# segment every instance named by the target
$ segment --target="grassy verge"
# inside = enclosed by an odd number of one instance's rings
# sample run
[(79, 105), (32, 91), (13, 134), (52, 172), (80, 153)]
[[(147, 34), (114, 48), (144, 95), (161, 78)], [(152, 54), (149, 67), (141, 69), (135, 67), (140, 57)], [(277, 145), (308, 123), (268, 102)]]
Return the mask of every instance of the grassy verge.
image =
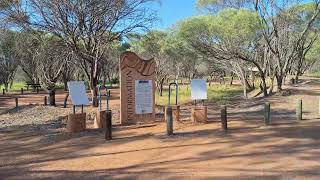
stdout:
[[(24, 82), (14, 82), (11, 88), (11, 90), (9, 87), (9, 91), (20, 91), (22, 87), (23, 88), (26, 89), (26, 83)], [(2, 93), (2, 89), (6, 88), (3, 86), (5, 85), (1, 85), (0, 88)]]
[[(209, 87), (208, 88), (208, 101), (211, 102), (216, 102), (220, 104), (222, 104), (229, 101), (231, 97), (242, 94), (242, 90), (241, 86), (237, 86), (233, 85), (234, 86), (226, 85), (213, 85)], [(179, 104), (182, 104), (187, 103), (192, 101), (191, 98), (191, 90), (190, 86), (183, 86), (179, 87), (179, 94), (178, 101), (179, 99)], [(168, 96), (169, 92), (166, 88), (163, 93), (163, 96), (160, 96), (158, 92), (156, 92), (156, 104), (159, 105), (167, 105), (168, 103)], [(175, 102), (175, 94), (177, 93), (173, 89), (172, 94), (171, 103), (174, 104)]]
[(308, 77), (314, 77), (319, 78), (320, 76), (320, 71), (316, 72), (308, 73), (305, 75)]
[[(9, 88), (9, 91), (12, 92), (20, 92), (21, 90), (22, 87), (25, 91), (27, 87), (26, 88), (27, 83), (25, 82), (21, 82), (15, 81), (12, 86), (13, 87)], [(64, 87), (63, 83), (57, 83), (56, 86), (57, 89), (63, 89)], [(1, 92), (3, 91), (1, 90), (5, 88), (4, 85), (1, 85), (0, 88)], [(33, 89), (31, 88), (33, 87), (29, 86), (29, 90)]]

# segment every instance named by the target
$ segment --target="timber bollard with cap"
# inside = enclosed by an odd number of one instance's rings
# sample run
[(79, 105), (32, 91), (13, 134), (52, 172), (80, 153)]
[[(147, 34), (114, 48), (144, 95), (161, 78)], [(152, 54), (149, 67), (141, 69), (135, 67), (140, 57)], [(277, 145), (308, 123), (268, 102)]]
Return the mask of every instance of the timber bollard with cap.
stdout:
[(111, 110), (107, 110), (106, 115), (106, 124), (105, 128), (106, 126), (105, 139), (108, 140), (112, 140), (112, 112)]
[(166, 120), (167, 126), (167, 134), (168, 136), (173, 135), (173, 117), (172, 108), (173, 107), (169, 106), (167, 107), (166, 108), (166, 112), (165, 110), (166, 114), (166, 119), (167, 121)]
[(303, 114), (302, 109), (303, 104), (302, 103), (302, 99), (299, 99), (297, 102), (296, 113), (296, 117), (298, 121), (302, 120), (302, 112)]
[(228, 107), (224, 106), (223, 107), (221, 110), (221, 122), (222, 128), (225, 132), (226, 131), (228, 130), (227, 115), (227, 108)]
[(18, 98), (16, 96), (15, 100), (16, 108), (20, 107), (19, 106)]
[(269, 102), (266, 102), (264, 106), (264, 112), (265, 110), (264, 115), (264, 119), (265, 125), (270, 125), (271, 124), (271, 120), (270, 111), (271, 111), (270, 106), (271, 106)]
[[(208, 87), (207, 86), (207, 82), (206, 80), (198, 79), (194, 79), (192, 80), (191, 81), (191, 92), (192, 100), (194, 100), (194, 106), (192, 106), (191, 113), (191, 120), (196, 123), (206, 123), (208, 122), (208, 118), (207, 107), (204, 102), (204, 100), (208, 99), (207, 96)], [(201, 100), (202, 101), (202, 105), (197, 105), (197, 100)]]
[(47, 106), (47, 96), (44, 96), (44, 106)]
[[(169, 90), (168, 103), (168, 107), (170, 106), (172, 108), (172, 112), (173, 116), (172, 115), (173, 121), (179, 121), (180, 119), (180, 105), (178, 105), (179, 88), (178, 84), (176, 83), (170, 83), (169, 86)], [(175, 104), (176, 105), (171, 105), (171, 86), (174, 85), (175, 85), (176, 89)], [(165, 116), (165, 121), (167, 121), (167, 116)], [(169, 108), (165, 108), (165, 113), (166, 115), (166, 110)]]

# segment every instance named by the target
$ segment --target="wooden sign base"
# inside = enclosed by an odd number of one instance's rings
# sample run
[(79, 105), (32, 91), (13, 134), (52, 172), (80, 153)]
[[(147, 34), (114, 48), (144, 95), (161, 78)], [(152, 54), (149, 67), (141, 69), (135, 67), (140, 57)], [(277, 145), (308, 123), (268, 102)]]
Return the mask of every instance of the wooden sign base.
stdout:
[(95, 120), (94, 121), (94, 128), (100, 129), (101, 128), (106, 128), (106, 111), (102, 111), (98, 110), (96, 116)]
[(191, 118), (192, 122), (199, 123), (207, 123), (208, 118), (207, 117), (207, 106), (193, 106), (191, 110)]
[(82, 113), (80, 114), (69, 114), (68, 118), (67, 125), (66, 127), (68, 132), (72, 132), (73, 133), (85, 131), (86, 127), (86, 113)]

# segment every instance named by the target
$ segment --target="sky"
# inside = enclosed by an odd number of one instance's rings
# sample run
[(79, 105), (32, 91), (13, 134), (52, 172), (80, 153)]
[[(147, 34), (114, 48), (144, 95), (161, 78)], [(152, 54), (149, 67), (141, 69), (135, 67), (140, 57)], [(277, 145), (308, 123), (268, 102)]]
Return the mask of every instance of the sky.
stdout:
[(166, 29), (171, 27), (182, 19), (196, 15), (197, 11), (195, 6), (196, 2), (196, 0), (161, 0), (161, 4), (157, 3), (152, 6), (152, 9), (154, 9), (158, 12), (159, 22), (156, 23), (155, 26), (156, 29)]

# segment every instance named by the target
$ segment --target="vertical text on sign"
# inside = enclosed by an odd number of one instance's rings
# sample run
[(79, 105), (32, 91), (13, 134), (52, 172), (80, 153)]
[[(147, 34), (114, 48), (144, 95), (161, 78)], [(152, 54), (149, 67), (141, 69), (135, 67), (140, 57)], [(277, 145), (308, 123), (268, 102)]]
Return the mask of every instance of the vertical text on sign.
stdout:
[(133, 85), (133, 81), (132, 72), (131, 70), (127, 73), (126, 80), (126, 86), (128, 98), (127, 101), (127, 119), (129, 120), (133, 120), (134, 114), (133, 105), (134, 107), (134, 102)]

